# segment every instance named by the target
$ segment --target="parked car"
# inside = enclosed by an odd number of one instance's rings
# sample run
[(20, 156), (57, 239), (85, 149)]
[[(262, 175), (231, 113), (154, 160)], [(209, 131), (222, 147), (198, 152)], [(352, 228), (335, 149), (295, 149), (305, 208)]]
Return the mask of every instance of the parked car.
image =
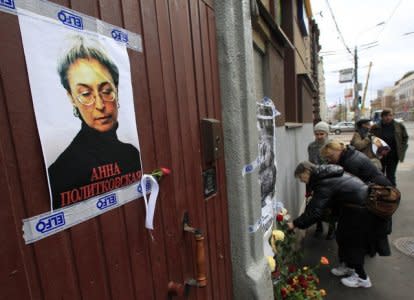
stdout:
[(330, 132), (333, 132), (338, 135), (342, 133), (343, 132), (351, 132), (355, 131), (355, 124), (354, 122), (350, 122), (344, 121), (345, 122), (340, 122), (334, 125), (331, 125), (330, 128)]

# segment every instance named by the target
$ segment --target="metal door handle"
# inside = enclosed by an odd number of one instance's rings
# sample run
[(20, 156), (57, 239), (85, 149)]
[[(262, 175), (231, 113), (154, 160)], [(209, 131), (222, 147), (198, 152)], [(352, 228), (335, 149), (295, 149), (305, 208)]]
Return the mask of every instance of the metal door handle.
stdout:
[(185, 232), (189, 232), (194, 234), (196, 243), (196, 266), (197, 274), (195, 279), (191, 279), (186, 281), (186, 285), (201, 287), (205, 287), (207, 284), (206, 267), (204, 241), (204, 237), (200, 229), (191, 227), (188, 223), (189, 223), (188, 217), (188, 213), (185, 213), (183, 220), (183, 229)]
[(193, 287), (204, 288), (207, 284), (206, 267), (205, 254), (204, 241), (204, 237), (200, 229), (191, 227), (189, 223), (188, 213), (186, 212), (183, 218), (183, 231), (193, 233), (195, 237), (196, 245), (196, 270), (197, 274), (195, 279), (193, 278), (187, 279), (183, 284), (171, 281), (168, 284), (168, 295), (170, 300), (175, 296), (182, 296), (187, 297), (190, 291), (190, 288)]

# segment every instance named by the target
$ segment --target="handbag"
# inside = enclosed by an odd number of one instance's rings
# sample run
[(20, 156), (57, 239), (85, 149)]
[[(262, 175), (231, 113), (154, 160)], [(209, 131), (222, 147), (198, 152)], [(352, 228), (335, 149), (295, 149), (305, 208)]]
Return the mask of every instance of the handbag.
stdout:
[(401, 195), (400, 191), (396, 187), (390, 186), (383, 186), (375, 184), (369, 184), (369, 193), (366, 205), (367, 209), (372, 213), (377, 216), (384, 218), (388, 218), (392, 216), (398, 208), (399, 206)]

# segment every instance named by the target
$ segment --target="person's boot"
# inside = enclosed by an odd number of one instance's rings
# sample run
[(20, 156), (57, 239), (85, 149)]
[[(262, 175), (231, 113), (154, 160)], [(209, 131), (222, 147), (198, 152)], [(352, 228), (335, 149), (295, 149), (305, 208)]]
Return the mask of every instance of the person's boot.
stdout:
[(329, 225), (328, 232), (326, 236), (326, 240), (333, 240), (335, 237), (335, 224), (331, 224), (331, 222)]
[(321, 235), (322, 235), (323, 231), (323, 227), (322, 222), (317, 222), (316, 225), (316, 229), (314, 233), (314, 236), (317, 237)]

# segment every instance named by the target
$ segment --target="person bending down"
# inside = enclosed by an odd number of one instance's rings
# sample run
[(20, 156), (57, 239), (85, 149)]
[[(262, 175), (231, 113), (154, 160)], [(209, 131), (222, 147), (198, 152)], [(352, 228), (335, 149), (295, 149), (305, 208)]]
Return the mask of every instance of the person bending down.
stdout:
[(328, 208), (334, 209), (339, 213), (338, 218), (338, 225), (336, 235), (336, 239), (338, 247), (338, 254), (341, 265), (331, 270), (332, 274), (336, 276), (348, 276), (341, 279), (342, 284), (348, 287), (361, 287), (368, 288), (372, 286), (370, 279), (364, 269), (364, 257), (369, 252), (370, 237), (370, 233), (373, 229), (373, 216), (364, 205), (368, 195), (368, 186), (356, 177), (344, 172), (343, 167), (336, 165), (315, 165), (307, 161), (301, 163), (296, 167), (295, 175), (300, 181), (308, 185), (313, 191), (313, 196), (305, 210), (299, 217), (288, 223), (289, 229), (306, 229), (321, 219), (324, 210)]

